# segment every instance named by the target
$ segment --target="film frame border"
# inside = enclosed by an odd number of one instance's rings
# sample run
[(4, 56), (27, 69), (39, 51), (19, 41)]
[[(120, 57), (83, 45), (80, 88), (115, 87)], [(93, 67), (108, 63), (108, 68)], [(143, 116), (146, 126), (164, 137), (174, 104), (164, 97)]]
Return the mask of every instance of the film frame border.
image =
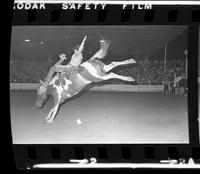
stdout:
[(128, 144), (71, 144), (67, 145), (61, 144), (46, 144), (42, 145), (30, 144), (26, 145), (14, 145), (14, 149), (16, 156), (16, 160), (17, 168), (22, 169), (36, 169), (32, 167), (37, 164), (56, 164), (60, 163), (71, 164), (70, 161), (71, 159), (75, 159), (79, 160), (95, 158), (97, 159), (97, 164), (107, 163), (110, 164), (116, 163), (117, 164), (127, 163), (138, 164), (142, 164), (147, 163), (154, 164), (156, 163), (160, 164), (162, 160), (176, 160), (180, 163), (183, 159), (186, 165), (191, 157), (195, 163), (199, 163), (200, 154), (198, 154), (200, 147), (198, 146), (191, 146), (183, 144)]
[[(123, 10), (117, 5), (106, 5), (107, 20), (98, 22), (98, 14), (100, 10), (92, 10), (81, 13), (78, 12), (78, 16), (82, 16), (83, 21), (76, 21), (73, 17), (77, 14), (76, 10), (72, 10), (67, 12), (60, 10), (59, 4), (48, 4), (46, 11), (32, 10), (13, 10), (13, 26), (30, 25), (111, 25), (188, 25), (188, 44), (189, 56), (188, 63), (189, 67), (188, 72), (188, 86), (189, 88), (188, 103), (189, 139), (189, 144), (79, 144), (68, 144), (64, 145), (60, 144), (29, 144), (23, 145), (17, 144), (13, 144), (13, 147), (15, 155), (16, 168), (26, 169), (30, 168), (37, 163), (67, 163), (69, 160), (74, 158), (79, 159), (85, 158), (98, 157), (98, 162), (115, 163), (127, 162), (134, 163), (158, 163), (163, 159), (176, 159), (185, 158), (187, 161), (191, 156), (196, 162), (200, 162), (200, 151), (198, 121), (198, 94), (198, 83), (197, 79), (198, 75), (198, 64), (195, 59), (198, 57), (198, 45), (199, 27), (200, 21), (196, 19), (195, 14), (200, 14), (200, 6), (190, 5), (191, 6), (183, 5), (164, 5), (166, 6), (156, 5), (153, 10), (145, 11), (147, 10), (139, 11), (127, 11)], [(121, 21), (122, 17), (124, 14), (130, 17), (130, 21)], [(172, 11), (172, 17), (177, 16), (175, 21), (169, 21), (170, 11)], [(51, 15), (59, 16), (58, 19), (51, 21)], [(146, 21), (145, 16), (155, 16), (149, 20)], [(101, 11), (100, 13), (105, 13)]]

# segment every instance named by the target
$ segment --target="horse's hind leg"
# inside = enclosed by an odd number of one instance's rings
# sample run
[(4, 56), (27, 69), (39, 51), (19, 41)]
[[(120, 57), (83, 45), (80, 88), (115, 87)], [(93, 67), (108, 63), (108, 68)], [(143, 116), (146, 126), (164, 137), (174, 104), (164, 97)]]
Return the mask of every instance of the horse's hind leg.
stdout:
[(101, 77), (103, 80), (113, 79), (115, 79), (113, 78), (118, 79), (126, 81), (133, 82), (136, 81), (130, 76), (122, 76), (111, 72), (111, 73), (105, 75)]
[(53, 108), (52, 108), (49, 113), (45, 119), (45, 123), (49, 123), (47, 121), (50, 119), (53, 111)]
[(117, 62), (113, 62), (107, 65), (103, 65), (105, 66), (103, 67), (106, 72), (107, 72), (116, 67), (117, 66), (128, 64), (136, 63), (137, 62), (133, 59), (128, 59), (128, 60)]

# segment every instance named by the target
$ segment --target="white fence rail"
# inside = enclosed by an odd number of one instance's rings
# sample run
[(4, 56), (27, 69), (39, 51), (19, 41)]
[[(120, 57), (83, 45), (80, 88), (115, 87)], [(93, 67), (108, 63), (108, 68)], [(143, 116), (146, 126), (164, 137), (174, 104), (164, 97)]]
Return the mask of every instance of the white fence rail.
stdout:
[[(91, 91), (104, 91), (104, 92), (108, 91), (125, 92), (162, 92), (163, 90), (163, 86), (161, 85), (123, 85), (119, 84), (115, 85), (111, 84), (106, 84), (108, 85), (96, 86), (92, 87), (88, 90)], [(10, 90), (36, 90), (39, 85), (40, 84), (34, 83), (10, 83)]]

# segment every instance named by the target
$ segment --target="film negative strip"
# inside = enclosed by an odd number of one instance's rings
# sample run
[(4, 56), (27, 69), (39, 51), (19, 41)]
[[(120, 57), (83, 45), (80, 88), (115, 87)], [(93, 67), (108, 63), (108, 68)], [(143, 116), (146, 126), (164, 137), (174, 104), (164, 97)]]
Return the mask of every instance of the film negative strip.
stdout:
[(200, 75), (200, 65), (198, 61), (200, 57), (200, 1), (87, 1), (59, 1), (15, 0), (13, 8), (13, 13), (10, 60), (10, 102), (12, 135), (16, 166), (19, 169), (31, 169), (104, 168), (200, 168), (200, 147), (198, 101), (198, 75)]

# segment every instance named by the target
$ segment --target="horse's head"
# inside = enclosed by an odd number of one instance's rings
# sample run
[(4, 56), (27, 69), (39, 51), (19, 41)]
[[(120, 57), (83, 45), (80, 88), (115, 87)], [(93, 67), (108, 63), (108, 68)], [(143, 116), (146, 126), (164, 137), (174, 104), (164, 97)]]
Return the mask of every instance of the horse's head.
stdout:
[(39, 87), (37, 89), (37, 96), (36, 105), (39, 109), (40, 108), (42, 107), (44, 103), (47, 98), (47, 89), (44, 85), (44, 82), (40, 80), (40, 84), (41, 83)]

